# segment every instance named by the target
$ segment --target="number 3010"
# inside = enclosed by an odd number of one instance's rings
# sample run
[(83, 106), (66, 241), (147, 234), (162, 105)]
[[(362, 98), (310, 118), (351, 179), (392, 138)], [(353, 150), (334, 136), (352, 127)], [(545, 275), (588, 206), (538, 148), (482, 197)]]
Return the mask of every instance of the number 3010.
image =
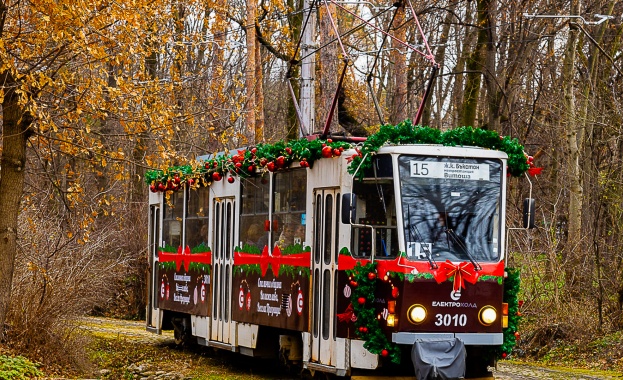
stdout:
[(436, 318), (435, 323), (436, 326), (465, 326), (467, 322), (467, 316), (464, 314), (453, 314), (455, 315), (447, 314), (436, 314)]

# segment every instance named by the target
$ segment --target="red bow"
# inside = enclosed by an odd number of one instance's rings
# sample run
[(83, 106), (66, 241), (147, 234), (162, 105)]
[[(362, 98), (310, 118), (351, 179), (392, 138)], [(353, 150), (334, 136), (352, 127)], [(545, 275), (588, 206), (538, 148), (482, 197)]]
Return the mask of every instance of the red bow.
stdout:
[(352, 304), (349, 304), (347, 308), (344, 312), (345, 313), (338, 313), (337, 316), (339, 321), (342, 322), (350, 322), (354, 313), (354, 308), (353, 310)]
[(304, 252), (296, 254), (282, 256), (280, 249), (277, 245), (271, 255), (268, 251), (268, 247), (266, 245), (260, 255), (245, 253), (236, 251), (234, 254), (234, 265), (259, 264), (263, 276), (265, 276), (269, 266), (272, 268), (273, 274), (277, 277), (279, 273), (280, 265), (286, 265), (304, 267), (311, 267), (311, 252)]
[(188, 245), (183, 252), (181, 247), (179, 245), (177, 253), (172, 253), (164, 252), (160, 251), (158, 256), (159, 262), (175, 262), (176, 266), (176, 271), (179, 272), (183, 265), (187, 271), (191, 263), (211, 264), (211, 252), (204, 252), (192, 254)]
[(479, 276), (472, 263), (463, 262), (456, 265), (448, 260), (445, 262), (441, 263), (438, 269), (433, 272), (434, 277), (437, 282), (440, 283), (454, 277), (453, 286), (453, 290), (460, 293), (460, 289), (465, 289), (464, 280), (474, 285), (477, 281)]

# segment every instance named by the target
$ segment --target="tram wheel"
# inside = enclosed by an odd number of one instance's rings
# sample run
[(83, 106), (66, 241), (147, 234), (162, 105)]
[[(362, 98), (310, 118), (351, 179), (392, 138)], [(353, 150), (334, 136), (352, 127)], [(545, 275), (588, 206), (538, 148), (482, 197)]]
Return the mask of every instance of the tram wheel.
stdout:
[(190, 329), (191, 324), (189, 318), (173, 318), (171, 321), (173, 326), (174, 334), (174, 341), (177, 346), (189, 345), (192, 341), (192, 333)]

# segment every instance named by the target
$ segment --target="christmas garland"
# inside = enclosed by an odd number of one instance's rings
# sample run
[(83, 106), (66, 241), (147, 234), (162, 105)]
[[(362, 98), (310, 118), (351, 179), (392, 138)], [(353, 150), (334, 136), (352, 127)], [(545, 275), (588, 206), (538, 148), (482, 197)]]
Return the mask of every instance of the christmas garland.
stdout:
[(361, 163), (361, 169), (357, 172), (363, 175), (364, 171), (372, 166), (372, 156), (378, 151), (380, 147), (386, 144), (438, 144), (446, 146), (476, 146), (505, 152), (508, 156), (508, 170), (511, 175), (518, 177), (530, 168), (532, 160), (524, 153), (524, 148), (518, 141), (507, 136), (503, 137), (492, 131), (470, 127), (461, 127), (443, 132), (437, 129), (413, 125), (409, 119), (394, 126), (390, 125), (383, 125), (378, 132), (367, 138), (360, 149), (359, 154), (353, 156), (349, 171), (352, 175)]
[(511, 352), (520, 336), (518, 329), (519, 322), (521, 317), (521, 313), (519, 310), (518, 294), (520, 289), (520, 271), (514, 268), (506, 268), (507, 276), (504, 282), (504, 289), (503, 302), (508, 303), (508, 327), (503, 332), (503, 344), (496, 349), (496, 358), (506, 358)]
[(227, 181), (231, 183), (235, 182), (235, 177), (245, 178), (283, 169), (297, 161), (302, 168), (311, 167), (317, 159), (339, 157), (345, 149), (356, 148), (356, 153), (349, 157), (349, 171), (352, 175), (361, 164), (359, 175), (363, 175), (364, 171), (372, 165), (372, 157), (384, 144), (439, 144), (447, 146), (475, 146), (502, 151), (508, 154), (508, 172), (515, 177), (520, 176), (529, 169), (534, 175), (541, 172), (534, 167), (533, 159), (524, 153), (522, 145), (515, 139), (499, 136), (496, 132), (469, 127), (461, 127), (443, 132), (434, 128), (412, 125), (411, 121), (407, 120), (395, 126), (383, 125), (378, 132), (372, 135), (359, 147), (346, 142), (304, 138), (287, 142), (281, 141), (271, 144), (261, 144), (249, 149), (239, 150), (234, 153), (217, 155), (210, 159), (190, 165), (174, 166), (164, 170), (152, 170), (145, 173), (145, 180), (152, 192), (176, 191), (186, 182), (192, 187), (207, 186), (214, 181), (220, 181), (228, 175)]
[(350, 279), (350, 285), (353, 289), (351, 296), (351, 304), (356, 317), (355, 324), (355, 330), (356, 334), (360, 339), (365, 340), (364, 346), (369, 352), (385, 357), (389, 357), (394, 364), (400, 364), (401, 352), (397, 345), (388, 340), (386, 334), (382, 331), (373, 306), (377, 278), (376, 267), (376, 262), (370, 262), (362, 266), (358, 261), (354, 269), (346, 271)]

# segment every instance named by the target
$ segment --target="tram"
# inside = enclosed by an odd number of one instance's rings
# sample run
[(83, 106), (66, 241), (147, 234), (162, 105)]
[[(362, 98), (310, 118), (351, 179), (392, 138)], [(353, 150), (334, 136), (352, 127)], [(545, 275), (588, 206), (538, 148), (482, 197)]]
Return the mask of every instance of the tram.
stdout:
[[(217, 155), (201, 157), (198, 164), (149, 173), (149, 292), (147, 310), (147, 329), (155, 333), (172, 328), (177, 341), (191, 340), (200, 344), (255, 357), (272, 357), (314, 372), (326, 372), (337, 376), (392, 375), (407, 373), (422, 379), (444, 369), (422, 365), (427, 357), (451, 354), (446, 363), (456, 362), (468, 376), (483, 376), (506, 349), (516, 330), (517, 298), (516, 273), (507, 268), (505, 209), (507, 180), (521, 175), (533, 164), (516, 141), (488, 131), (465, 128), (444, 133), (405, 123), (398, 126), (383, 126), (379, 134), (403, 130), (415, 136), (424, 132), (437, 136), (433, 139), (414, 138), (412, 144), (373, 137), (362, 143), (318, 137), (247, 148)], [(468, 134), (469, 144), (455, 139)]]

